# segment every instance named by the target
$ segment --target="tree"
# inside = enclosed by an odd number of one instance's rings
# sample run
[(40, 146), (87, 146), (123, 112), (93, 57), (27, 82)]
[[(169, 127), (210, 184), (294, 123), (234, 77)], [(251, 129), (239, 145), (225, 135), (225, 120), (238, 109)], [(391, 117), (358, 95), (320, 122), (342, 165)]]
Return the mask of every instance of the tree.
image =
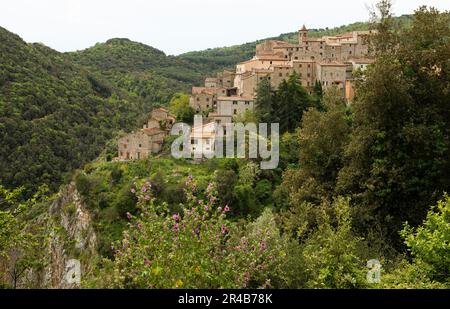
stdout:
[(324, 100), (325, 111), (321, 112), (314, 108), (310, 109), (304, 114), (302, 125), (298, 133), (299, 151), (298, 155), (300, 168), (289, 170), (285, 173), (283, 185), (288, 191), (292, 202), (297, 204), (306, 201), (320, 204), (322, 199), (331, 199), (333, 195), (337, 179), (338, 174), (343, 165), (342, 156), (344, 148), (348, 141), (350, 133), (350, 125), (347, 117), (345, 100), (340, 92), (337, 88), (330, 88), (325, 95)]
[(172, 98), (169, 104), (169, 109), (176, 117), (179, 122), (191, 123), (193, 122), (193, 118), (195, 114), (195, 110), (190, 106), (189, 99), (189, 95), (181, 93), (176, 93)]
[(298, 74), (294, 72), (289, 78), (288, 80), (283, 80), (276, 93), (273, 108), (274, 120), (280, 122), (280, 133), (288, 132), (292, 132), (300, 125), (304, 111), (308, 108), (312, 106), (311, 98), (309, 96), (301, 85)]
[[(9, 280), (6, 282), (0, 282), (0, 286), (7, 286), (15, 289), (20, 286), (27, 271), (31, 269), (39, 267), (43, 265), (43, 256), (44, 252), (40, 250), (45, 243), (47, 238), (47, 233), (44, 233), (40, 227), (32, 224), (27, 216), (30, 210), (37, 205), (46, 201), (46, 197), (47, 187), (41, 186), (34, 196), (23, 202), (22, 195), (23, 188), (19, 188), (14, 190), (8, 190), (0, 185), (0, 202), (2, 205), (0, 212), (0, 259), (4, 261), (6, 266), (5, 272)], [(5, 274), (0, 272), (0, 278)]]
[(268, 78), (263, 78), (258, 84), (257, 89), (257, 93), (255, 101), (255, 112), (256, 116), (261, 123), (270, 123), (273, 117), (273, 90), (270, 82)]
[(420, 226), (416, 228), (411, 227), (407, 222), (401, 232), (401, 235), (412, 257), (412, 261), (403, 260), (391, 271), (384, 275), (381, 284), (381, 288), (431, 289), (444, 288), (448, 289), (450, 286), (450, 223), (450, 198), (446, 193), (443, 199), (439, 201), (436, 205), (429, 210), (426, 218)]
[(357, 250), (362, 246), (362, 239), (354, 235), (352, 231), (349, 198), (338, 197), (333, 204), (331, 214), (328, 213), (324, 204), (319, 211), (318, 224), (317, 228), (303, 244), (303, 259), (308, 273), (306, 287), (311, 288), (362, 288), (367, 286), (366, 276), (367, 270)]
[(442, 200), (438, 202), (436, 207), (434, 207), (428, 212), (427, 216), (422, 225), (415, 229), (407, 223), (401, 233), (411, 253), (415, 260), (419, 260), (427, 265), (429, 270), (428, 277), (433, 280), (450, 284), (449, 277), (450, 279), (450, 197), (446, 194)]
[[(366, 231), (368, 226), (381, 226), (383, 234), (395, 244), (397, 248), (403, 246), (397, 234), (405, 220), (416, 226), (424, 219), (428, 205), (436, 202), (441, 192), (450, 186), (450, 151), (450, 114), (449, 110), (450, 94), (447, 89), (450, 82), (449, 50), (450, 46), (450, 17), (448, 13), (441, 14), (433, 9), (420, 8), (414, 15), (412, 26), (398, 33), (389, 27), (390, 13), (387, 9), (387, 1), (382, 1), (383, 9), (379, 31), (373, 44), (377, 52), (377, 60), (365, 73), (365, 79), (357, 85), (355, 101), (353, 103), (354, 127), (351, 139), (345, 150), (346, 164), (339, 174), (338, 189), (340, 193), (353, 194), (358, 221), (357, 226)], [(384, 45), (385, 37), (398, 43), (388, 48)]]

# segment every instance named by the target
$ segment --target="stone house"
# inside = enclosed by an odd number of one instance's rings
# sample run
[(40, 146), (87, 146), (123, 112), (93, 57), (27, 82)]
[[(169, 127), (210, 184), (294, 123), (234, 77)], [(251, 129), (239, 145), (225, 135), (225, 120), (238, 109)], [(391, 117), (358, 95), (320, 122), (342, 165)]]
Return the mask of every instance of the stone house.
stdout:
[(140, 130), (131, 133), (118, 139), (118, 157), (114, 159), (119, 161), (124, 160), (134, 160), (145, 159), (150, 155), (161, 151), (163, 145), (164, 139), (167, 135), (175, 121), (175, 117), (169, 113), (168, 109), (158, 108), (153, 110), (148, 120)]

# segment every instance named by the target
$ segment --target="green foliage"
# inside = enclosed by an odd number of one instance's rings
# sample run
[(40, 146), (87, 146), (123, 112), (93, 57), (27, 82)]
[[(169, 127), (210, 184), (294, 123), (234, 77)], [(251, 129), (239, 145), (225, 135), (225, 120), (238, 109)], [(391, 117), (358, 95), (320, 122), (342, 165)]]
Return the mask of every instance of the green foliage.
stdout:
[(4, 80), (0, 86), (0, 138), (2, 145), (0, 152), (0, 183), (9, 188), (24, 186), (24, 196), (31, 196), (41, 183), (47, 183), (52, 191), (57, 189), (65, 174), (97, 157), (108, 140), (114, 136), (114, 132), (120, 128), (129, 129), (137, 125), (137, 116), (150, 109), (139, 100), (131, 99), (102, 78), (85, 70), (69, 61), (66, 56), (39, 44), (27, 44), (14, 34), (0, 27), (0, 71)]
[(273, 111), (272, 122), (279, 122), (280, 126), (280, 133), (289, 132), (293, 132), (300, 125), (304, 111), (305, 111), (312, 106), (312, 99), (301, 85), (298, 74), (295, 73), (290, 76), (288, 80), (283, 80), (274, 96), (272, 109)]
[[(36, 194), (29, 199), (24, 201), (22, 197), (23, 188), (16, 189), (11, 191), (0, 186), (0, 202), (1, 206), (0, 215), (0, 259), (3, 264), (2, 270), (0, 272), (0, 286), (16, 288), (20, 282), (26, 277), (26, 272), (34, 268), (38, 268), (43, 266), (43, 253), (40, 249), (46, 244), (47, 238), (47, 233), (44, 233), (40, 226), (29, 224), (29, 219), (30, 210), (46, 201), (46, 194), (48, 189), (44, 186), (40, 187)], [(5, 205), (7, 209), (4, 209)]]
[(175, 115), (178, 122), (189, 123), (190, 125), (193, 121), (193, 119), (195, 112), (195, 111), (190, 105), (189, 100), (190, 96), (186, 94), (180, 93), (176, 93), (172, 98), (169, 104), (169, 109), (171, 113)]
[(281, 238), (274, 224), (262, 224), (258, 222), (251, 226), (245, 235), (241, 235), (239, 227), (226, 219), (227, 208), (221, 208), (216, 205), (215, 190), (212, 184), (208, 186), (206, 200), (196, 197), (197, 187), (190, 176), (187, 182), (187, 205), (183, 207), (181, 213), (171, 214), (164, 205), (157, 207), (149, 192), (151, 183), (145, 183), (142, 187), (137, 189), (141, 215), (132, 219), (122, 241), (115, 244), (115, 261), (106, 260), (100, 282), (94, 281), (95, 286), (130, 288), (238, 288), (270, 286), (272, 281), (282, 284), (289, 278), (277, 276), (283, 273), (283, 264), (279, 263), (280, 249), (286, 254)]
[(255, 113), (260, 123), (269, 123), (272, 118), (272, 115), (274, 111), (273, 92), (274, 92), (271, 86), (271, 83), (268, 78), (263, 78), (258, 84), (256, 92), (257, 94), (255, 101)]
[(339, 170), (343, 167), (342, 156), (343, 150), (348, 141), (350, 133), (350, 126), (347, 121), (346, 116), (346, 104), (344, 99), (338, 89), (332, 88), (325, 94), (323, 102), (326, 111), (321, 112), (316, 109), (310, 109), (304, 114), (302, 126), (298, 132), (298, 150), (297, 155), (301, 166), (297, 169), (289, 169), (285, 172), (283, 186), (290, 196), (293, 203), (299, 203), (306, 201), (320, 204), (322, 199), (331, 199), (333, 195)]
[(446, 194), (443, 200), (439, 201), (436, 207), (429, 211), (425, 220), (422, 225), (415, 229), (406, 224), (401, 234), (413, 257), (415, 262), (420, 261), (426, 265), (427, 272), (427, 276), (432, 280), (443, 282), (450, 284), (449, 277), (450, 279), (450, 197)]
[[(396, 32), (391, 26), (389, 6), (384, 2), (379, 32), (373, 43), (378, 55), (376, 62), (366, 71), (364, 81), (359, 84), (356, 90), (356, 97), (353, 105), (353, 130), (350, 142), (345, 150), (346, 164), (339, 173), (338, 188), (339, 193), (353, 194), (357, 211), (358, 227), (365, 231), (368, 225), (377, 225), (382, 227), (384, 236), (395, 242), (397, 249), (402, 246), (398, 233), (403, 222), (407, 221), (416, 226), (424, 219), (428, 205), (435, 203), (439, 196), (436, 192), (441, 192), (448, 189), (450, 184), (449, 170), (450, 162), (450, 118), (448, 104), (450, 100), (448, 89), (449, 79), (449, 51), (450, 15), (446, 12), (441, 14), (433, 9), (420, 8), (414, 15), (411, 27)], [(394, 43), (386, 45), (389, 39)]]
[(362, 260), (358, 255), (358, 246), (362, 240), (353, 234), (351, 225), (351, 221), (349, 199), (343, 198), (338, 198), (333, 206), (332, 217), (324, 210), (320, 212), (319, 222), (316, 231), (304, 242), (303, 253), (308, 279), (307, 287), (312, 288), (358, 288), (367, 287), (366, 274), (367, 270)]

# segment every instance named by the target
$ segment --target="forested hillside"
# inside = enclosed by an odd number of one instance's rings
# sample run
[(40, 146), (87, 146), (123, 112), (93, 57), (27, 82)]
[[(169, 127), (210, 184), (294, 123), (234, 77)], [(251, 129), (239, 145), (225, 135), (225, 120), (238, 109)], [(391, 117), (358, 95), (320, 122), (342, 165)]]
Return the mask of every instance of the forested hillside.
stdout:
[(53, 190), (62, 182), (64, 173), (81, 166), (97, 157), (107, 141), (113, 137), (113, 133), (119, 129), (130, 129), (136, 126), (138, 117), (150, 108), (139, 100), (131, 97), (119, 90), (97, 74), (89, 72), (79, 66), (72, 63), (66, 56), (40, 44), (27, 44), (16, 35), (0, 27), (0, 179), (2, 184), (8, 187), (25, 186), (29, 189), (35, 189), (38, 184), (48, 184)]
[(86, 68), (90, 71), (99, 73), (120, 88), (134, 95), (140, 96), (147, 101), (155, 102), (166, 104), (174, 93), (179, 92), (189, 92), (191, 86), (201, 84), (207, 72), (202, 71), (198, 65), (174, 56), (167, 56), (161, 51), (141, 43), (134, 42), (127, 39), (111, 39), (104, 43), (99, 43), (92, 47), (84, 50), (70, 53), (67, 54), (70, 59)]

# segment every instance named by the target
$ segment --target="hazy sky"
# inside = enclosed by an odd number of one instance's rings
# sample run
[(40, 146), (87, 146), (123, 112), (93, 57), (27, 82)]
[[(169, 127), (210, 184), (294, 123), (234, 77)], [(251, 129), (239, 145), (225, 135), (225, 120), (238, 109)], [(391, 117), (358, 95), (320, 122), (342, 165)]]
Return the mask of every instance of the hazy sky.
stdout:
[[(312, 28), (331, 27), (369, 19), (367, 7), (373, 5), (377, 0), (310, 0), (306, 1), (298, 0), (180, 0), (0, 0), (0, 26), (20, 35), (27, 42), (41, 42), (59, 51), (71, 51), (85, 48), (114, 37), (124, 37), (147, 44), (162, 50), (169, 54), (177, 54), (189, 51), (244, 43), (297, 30), (303, 23)], [(421, 5), (430, 5), (442, 10), (450, 10), (450, 0), (394, 0), (394, 11), (396, 15), (408, 14)]]

